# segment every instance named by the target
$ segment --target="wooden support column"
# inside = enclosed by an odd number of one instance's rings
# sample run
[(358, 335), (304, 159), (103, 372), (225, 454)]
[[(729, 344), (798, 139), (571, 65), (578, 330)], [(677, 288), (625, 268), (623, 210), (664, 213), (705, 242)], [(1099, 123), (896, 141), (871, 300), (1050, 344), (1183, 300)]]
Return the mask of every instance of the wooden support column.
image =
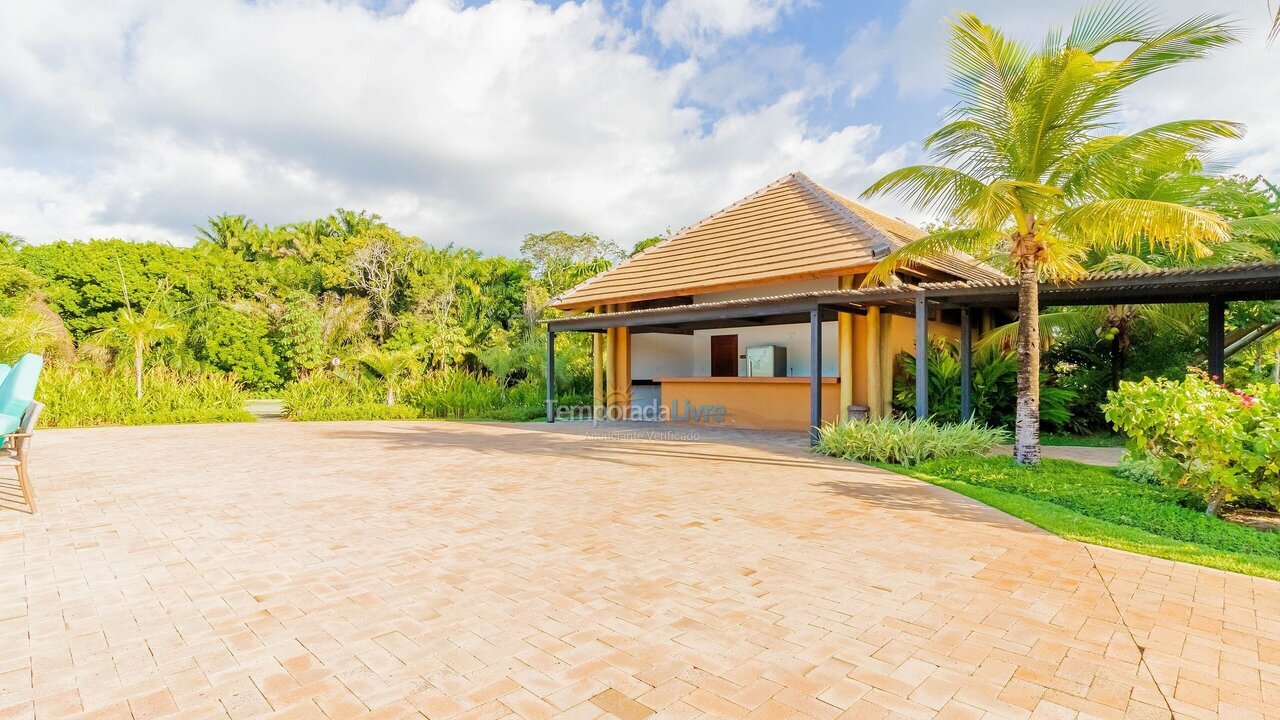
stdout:
[(619, 416), (626, 419), (630, 414), (632, 394), (631, 351), (631, 335), (628, 327), (618, 327), (616, 334), (618, 343), (617, 357), (617, 384), (618, 402), (621, 410)]
[(598, 421), (601, 417), (605, 400), (604, 369), (604, 351), (605, 337), (603, 333), (596, 332), (592, 334), (592, 386), (593, 390), (592, 401), (592, 419)]
[(877, 306), (869, 306), (867, 310), (866, 323), (867, 335), (865, 367), (866, 371), (867, 403), (871, 420), (883, 418), (883, 391), (882, 374), (885, 370), (882, 364), (882, 355), (881, 308)]
[[(843, 421), (847, 421), (849, 417), (849, 407), (853, 404), (854, 392), (854, 319), (852, 313), (839, 312), (838, 319), (839, 379), (840, 397), (839, 418)], [(839, 280), (839, 289), (852, 289), (854, 284), (851, 276), (841, 276)]]
[(972, 397), (972, 338), (971, 313), (969, 307), (962, 307), (960, 311), (961, 315), (960, 346), (961, 380), (960, 413), (960, 421), (968, 421), (973, 418)]
[(822, 332), (821, 313), (819, 308), (814, 308), (810, 313), (810, 355), (810, 445), (816, 445), (818, 441), (822, 415)]
[(1220, 382), (1225, 382), (1225, 318), (1226, 304), (1222, 299), (1214, 298), (1208, 303), (1208, 344), (1207, 353), (1209, 374)]
[(547, 358), (546, 385), (546, 422), (555, 423), (555, 402), (556, 398), (555, 383), (555, 343), (556, 333), (548, 328), (547, 335)]
[(882, 311), (880, 320), (881, 346), (881, 393), (882, 417), (890, 417), (892, 413), (893, 384), (895, 368), (895, 348), (890, 341), (894, 316)]
[[(617, 332), (618, 328), (614, 327), (608, 327), (605, 333), (605, 393), (603, 405), (606, 419), (613, 419), (617, 416), (613, 412), (618, 397), (617, 392), (618, 370), (617, 366), (618, 348)], [(604, 312), (614, 312), (615, 305), (604, 305)]]
[(915, 302), (915, 332), (916, 414), (917, 419), (926, 419), (929, 415), (928, 382), (928, 363), (927, 359), (928, 345), (928, 321), (927, 304), (923, 291), (917, 295)]

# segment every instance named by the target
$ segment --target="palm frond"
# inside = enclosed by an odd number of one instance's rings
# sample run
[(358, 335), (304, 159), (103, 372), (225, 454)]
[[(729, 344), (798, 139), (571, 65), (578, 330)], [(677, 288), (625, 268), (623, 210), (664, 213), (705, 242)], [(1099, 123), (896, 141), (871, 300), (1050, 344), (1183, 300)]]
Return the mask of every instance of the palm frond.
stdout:
[(1203, 151), (1208, 143), (1224, 139), (1237, 139), (1243, 135), (1244, 126), (1238, 123), (1218, 120), (1195, 119), (1169, 122), (1147, 128), (1128, 135), (1111, 135), (1095, 138), (1080, 146), (1058, 167), (1051, 180), (1061, 184), (1067, 194), (1076, 197), (1089, 195), (1098, 196), (1133, 178), (1134, 170), (1184, 160), (1191, 154)]
[(1142, 43), (1118, 63), (1112, 72), (1113, 79), (1121, 87), (1125, 87), (1153, 74), (1189, 60), (1201, 59), (1214, 50), (1238, 42), (1239, 26), (1226, 20), (1226, 15), (1210, 14), (1195, 17), (1155, 35)]
[(1138, 322), (1146, 326), (1158, 334), (1165, 335), (1188, 336), (1192, 334), (1192, 329), (1200, 316), (1198, 307), (1193, 304), (1149, 304), (1143, 305), (1124, 306), (1125, 310)]
[(1155, 31), (1155, 17), (1150, 7), (1143, 4), (1126, 2), (1090, 7), (1081, 10), (1073, 21), (1065, 43), (1069, 47), (1078, 48), (1090, 54), (1096, 54), (1115, 44), (1129, 42), (1142, 42)]
[(1152, 263), (1147, 259), (1135, 254), (1120, 252), (1107, 254), (1101, 261), (1091, 264), (1089, 270), (1093, 272), (1106, 273), (1127, 273), (1150, 272), (1160, 270), (1159, 266)]
[(979, 256), (986, 254), (999, 238), (998, 232), (990, 229), (960, 229), (939, 231), (912, 241), (892, 252), (871, 269), (864, 280), (863, 287), (891, 284), (895, 281), (894, 272), (905, 267), (909, 267), (921, 260), (949, 252), (961, 252)]
[(1231, 233), (1237, 237), (1273, 242), (1280, 242), (1280, 214), (1267, 215), (1241, 218), (1230, 221)]
[[(1039, 329), (1042, 346), (1049, 346), (1058, 335), (1093, 332), (1106, 323), (1105, 307), (1087, 306), (1039, 314)], [(1009, 350), (1015, 346), (1019, 322), (1014, 322), (994, 327), (974, 345), (975, 352), (986, 353), (997, 353)]]
[(1211, 255), (1203, 260), (1204, 264), (1214, 265), (1271, 261), (1275, 259), (1275, 254), (1269, 247), (1242, 236), (1235, 234), (1231, 239), (1213, 246)]
[(862, 198), (891, 193), (907, 201), (916, 209), (933, 209), (949, 215), (957, 208), (983, 192), (986, 186), (979, 180), (959, 170), (939, 165), (917, 165), (901, 168), (889, 173), (874, 183), (862, 193)]
[(1056, 232), (1084, 240), (1093, 245), (1117, 248), (1137, 248), (1145, 240), (1182, 258), (1199, 258), (1209, 255), (1211, 245), (1226, 241), (1230, 236), (1230, 228), (1223, 218), (1211, 210), (1153, 200), (1133, 198), (1115, 198), (1094, 201), (1067, 209), (1053, 219), (1052, 226)]
[(959, 97), (966, 116), (980, 119), (985, 126), (995, 128), (1009, 124), (1012, 118), (1009, 112), (1021, 94), (1024, 71), (1031, 54), (1025, 47), (1007, 38), (999, 31), (984, 23), (973, 13), (960, 13), (951, 23), (950, 56), (953, 90)]

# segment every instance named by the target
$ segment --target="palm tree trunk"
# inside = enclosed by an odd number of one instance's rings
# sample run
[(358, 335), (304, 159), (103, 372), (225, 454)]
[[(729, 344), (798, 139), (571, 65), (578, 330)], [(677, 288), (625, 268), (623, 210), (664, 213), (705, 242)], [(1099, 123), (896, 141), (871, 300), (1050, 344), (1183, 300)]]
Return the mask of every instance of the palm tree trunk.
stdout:
[(1040, 459), (1039, 420), (1039, 374), (1040, 356), (1038, 318), (1038, 275), (1035, 257), (1031, 255), (1024, 255), (1018, 258), (1019, 276), (1019, 322), (1017, 340), (1018, 373), (1017, 378), (1017, 397), (1015, 427), (1015, 460), (1020, 464), (1037, 465)]
[(143, 347), (141, 342), (135, 343), (134, 366), (136, 389), (136, 398), (140, 401), (143, 397)]
[(387, 406), (393, 406), (395, 399), (394, 391), (393, 387), (389, 384), (387, 388), (386, 399), (385, 401)]
[(1108, 319), (1115, 331), (1115, 335), (1112, 341), (1111, 352), (1112, 390), (1117, 390), (1125, 372), (1127, 359), (1127, 351), (1129, 347), (1128, 328), (1128, 321), (1117, 306), (1111, 306)]

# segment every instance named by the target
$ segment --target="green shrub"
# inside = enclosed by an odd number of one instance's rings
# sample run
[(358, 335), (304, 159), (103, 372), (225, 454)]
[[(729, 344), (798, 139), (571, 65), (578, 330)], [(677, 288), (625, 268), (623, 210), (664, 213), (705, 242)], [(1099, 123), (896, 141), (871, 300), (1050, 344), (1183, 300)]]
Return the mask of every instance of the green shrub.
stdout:
[(1133, 457), (1130, 453), (1126, 453), (1114, 470), (1118, 476), (1135, 483), (1159, 485), (1163, 482), (1154, 465), (1148, 457)]
[(541, 379), (527, 378), (507, 389), (493, 376), (479, 375), (455, 367), (431, 373), (406, 382), (394, 405), (386, 405), (385, 396), (378, 382), (363, 374), (351, 379), (329, 372), (316, 373), (305, 379), (287, 385), (281, 394), (285, 416), (297, 420), (355, 420), (431, 418), (481, 418), (514, 421), (523, 421), (543, 416), (545, 387)]
[(127, 369), (111, 370), (90, 365), (48, 366), (42, 374), (37, 390), (37, 399), (47, 404), (40, 424), (51, 427), (83, 427), (88, 426), (253, 421), (253, 416), (243, 409), (248, 394), (232, 376), (214, 373), (179, 374), (165, 367), (151, 367), (144, 376), (145, 395), (140, 401), (136, 397), (133, 377)]
[(404, 394), (406, 403), (420, 409), (425, 416), (439, 418), (485, 417), (503, 405), (503, 388), (496, 379), (490, 376), (482, 376), (457, 368), (449, 368), (425, 375), (406, 390)]
[(198, 361), (224, 372), (232, 372), (249, 387), (259, 390), (278, 387), (281, 380), (279, 373), (280, 361), (272, 344), (268, 338), (269, 326), (265, 318), (257, 317), (225, 306), (212, 306), (199, 312), (187, 342)]
[(910, 466), (932, 458), (943, 458), (963, 455), (988, 453), (995, 445), (1009, 440), (1007, 430), (989, 428), (975, 423), (936, 424), (927, 420), (916, 420), (901, 418), (888, 418), (874, 421), (849, 421), (827, 425), (821, 428), (817, 452), (849, 460), (872, 461)]
[(284, 407), (284, 416), (297, 419), (298, 415), (346, 407), (382, 403), (383, 394), (376, 382), (362, 376), (351, 379), (329, 372), (319, 372), (287, 385), (279, 395)]
[(422, 415), (417, 409), (400, 405), (389, 406), (384, 403), (360, 403), (349, 405), (343, 405), (295, 410), (289, 416), (292, 420), (303, 421), (343, 421), (366, 420), (397, 420), (420, 419)]
[(1133, 447), (1151, 458), (1156, 472), (1166, 484), (1186, 488), (1204, 498), (1207, 513), (1216, 515), (1223, 502), (1241, 497), (1258, 499), (1274, 504), (1280, 500), (1280, 386), (1258, 386), (1245, 392), (1234, 392), (1210, 380), (1204, 373), (1197, 371), (1178, 381), (1163, 379), (1121, 383), (1120, 389), (1110, 394), (1104, 410), (1108, 420), (1131, 438)]
[[(1013, 428), (1016, 413), (1017, 359), (1012, 352), (975, 353), (973, 360), (972, 393), (974, 419), (979, 423), (998, 427)], [(960, 423), (960, 406), (961, 368), (957, 341), (936, 336), (931, 339), (928, 351), (928, 388), (931, 419), (940, 423)], [(1049, 384), (1050, 374), (1045, 372), (1041, 375), (1040, 414), (1041, 423), (1047, 429), (1066, 427), (1071, 419), (1069, 408), (1076, 394), (1070, 390)], [(893, 407), (899, 412), (914, 413), (916, 365), (913, 354), (902, 352), (898, 358), (898, 369), (894, 379)]]
[(544, 418), (546, 413), (544, 405), (511, 405), (491, 410), (485, 414), (484, 418), (494, 420), (510, 422), (525, 422)]

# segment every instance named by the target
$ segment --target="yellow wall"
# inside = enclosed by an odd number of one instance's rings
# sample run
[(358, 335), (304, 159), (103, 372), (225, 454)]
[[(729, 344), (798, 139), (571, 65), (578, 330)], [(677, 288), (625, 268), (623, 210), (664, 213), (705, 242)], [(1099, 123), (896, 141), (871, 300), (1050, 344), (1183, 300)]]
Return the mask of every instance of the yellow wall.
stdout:
[[(787, 378), (780, 382), (755, 381), (739, 382), (727, 382), (709, 379), (662, 379), (662, 406), (670, 410), (674, 400), (677, 410), (682, 410), (686, 401), (695, 406), (723, 405), (728, 413), (723, 426), (751, 428), (789, 430), (807, 430), (809, 426), (809, 399), (810, 385), (807, 380)], [(822, 418), (825, 423), (837, 420), (839, 408), (839, 383), (833, 378), (827, 378), (822, 387)]]

